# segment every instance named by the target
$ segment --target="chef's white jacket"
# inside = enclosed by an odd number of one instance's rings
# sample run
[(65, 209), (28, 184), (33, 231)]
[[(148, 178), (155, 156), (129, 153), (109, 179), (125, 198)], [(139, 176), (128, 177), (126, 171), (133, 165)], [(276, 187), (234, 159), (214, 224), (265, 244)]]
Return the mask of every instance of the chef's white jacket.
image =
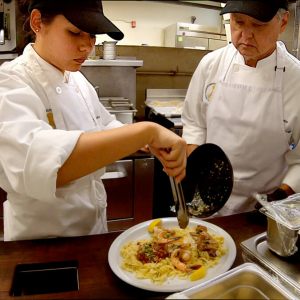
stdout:
[[(239, 77), (239, 70), (228, 66), (236, 63), (245, 65), (244, 57), (238, 52), (234, 57), (236, 49), (232, 43), (230, 45), (207, 54), (200, 62), (193, 76), (189, 86), (185, 101), (182, 115), (183, 131), (183, 137), (188, 144), (192, 144), (201, 145), (206, 143), (206, 135), (207, 131), (206, 120), (206, 112), (210, 97), (214, 94), (214, 85), (219, 81), (221, 76), (225, 69), (229, 68), (226, 76), (225, 81), (229, 78), (233, 79), (238, 84), (243, 84), (261, 87), (273, 87), (275, 76), (274, 68), (276, 64), (276, 51), (268, 57), (258, 61), (256, 68), (263, 70), (265, 74), (263, 79), (258, 81), (256, 77), (252, 76), (251, 67), (246, 66), (249, 73), (246, 79)], [(287, 173), (285, 175), (283, 182), (290, 186), (296, 193), (300, 193), (300, 144), (299, 146), (300, 133), (300, 63), (296, 58), (285, 50), (284, 56), (285, 70), (283, 80), (283, 109), (284, 119), (282, 123), (289, 140), (289, 144), (295, 149), (286, 152), (285, 158), (289, 166)]]
[[(82, 132), (104, 130), (123, 126), (102, 106), (93, 87), (80, 72), (67, 72), (63, 75), (60, 71), (40, 57), (29, 43), (25, 49), (23, 55), (10, 62), (4, 63), (0, 68), (0, 187), (8, 193), (8, 200), (4, 205), (4, 240), (15, 240), (85, 235), (106, 232), (108, 227), (104, 224), (95, 230), (95, 226), (104, 211), (106, 214), (106, 195), (100, 177), (106, 169), (101, 170), (56, 189), (57, 172), (71, 154)], [(47, 114), (52, 110), (57, 130), (50, 126)], [(107, 216), (102, 216), (105, 221)]]

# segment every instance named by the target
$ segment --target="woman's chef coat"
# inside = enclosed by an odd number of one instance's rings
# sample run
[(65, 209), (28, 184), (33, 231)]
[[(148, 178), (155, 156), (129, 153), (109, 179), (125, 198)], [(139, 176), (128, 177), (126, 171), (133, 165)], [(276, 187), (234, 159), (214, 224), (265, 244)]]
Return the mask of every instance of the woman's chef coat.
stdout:
[[(207, 125), (213, 117), (213, 110), (208, 114), (207, 113), (214, 100), (214, 93), (217, 89), (217, 84), (224, 73), (224, 82), (234, 85), (258, 87), (258, 89), (273, 88), (275, 80), (275, 67), (277, 63), (277, 50), (271, 56), (259, 61), (255, 69), (245, 65), (245, 61), (241, 54), (237, 52), (236, 48), (231, 44), (231, 45), (213, 52), (205, 56), (201, 61), (191, 81), (187, 94), (182, 115), (183, 131), (183, 138), (190, 144), (195, 144), (200, 145), (207, 142)], [(300, 167), (299, 163), (300, 153), (299, 139), (300, 131), (300, 105), (298, 97), (300, 90), (298, 83), (300, 76), (300, 65), (298, 60), (288, 53), (283, 44), (278, 42), (277, 49), (282, 50), (285, 69), (284, 69), (282, 85), (282, 105), (281, 102), (282, 119), (279, 123), (278, 140), (284, 132), (287, 143), (286, 151), (283, 155), (289, 168), (283, 176), (283, 182), (287, 184), (296, 192), (300, 192), (300, 186), (299, 175)], [(254, 209), (254, 203), (251, 203), (251, 194), (243, 198), (245, 205), (232, 201), (238, 196), (233, 193), (228, 202), (220, 212), (221, 215), (250, 210)], [(253, 185), (253, 192), (269, 193), (279, 186), (274, 186), (273, 189), (258, 191)], [(258, 178), (263, 181), (269, 186), (270, 178)], [(230, 160), (234, 160), (233, 154), (225, 151)], [(255, 147), (247, 150), (255, 152)], [(257, 126), (257, 124), (251, 124), (251, 126)], [(227, 210), (226, 206), (232, 206)], [(266, 139), (269, 137), (266, 132)], [(266, 155), (266, 153), (261, 153), (261, 155)], [(249, 170), (251, 162), (249, 160)], [(212, 117), (207, 119), (208, 115)]]
[(70, 183), (60, 188), (56, 188), (57, 172), (71, 154), (82, 132), (92, 132), (119, 127), (123, 125), (102, 106), (94, 89), (80, 72), (67, 72), (63, 75), (59, 70), (42, 59), (29, 43), (25, 49), (23, 55), (12, 61), (2, 65), (0, 69), (0, 185), (7, 193), (7, 200), (4, 204), (4, 237), (6, 241), (15, 240), (87, 235), (107, 232), (106, 211), (106, 193), (100, 178), (104, 174), (105, 168)]

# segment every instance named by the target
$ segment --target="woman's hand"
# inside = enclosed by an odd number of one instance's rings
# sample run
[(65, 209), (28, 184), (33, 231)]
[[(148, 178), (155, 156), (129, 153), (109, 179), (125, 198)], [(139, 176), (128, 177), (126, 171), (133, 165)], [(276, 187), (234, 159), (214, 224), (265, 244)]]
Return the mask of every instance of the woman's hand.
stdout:
[(150, 146), (146, 145), (145, 146), (138, 150), (139, 151), (145, 153), (149, 153), (150, 152), (149, 147)]
[(174, 133), (167, 129), (160, 126), (156, 128), (157, 130), (156, 134), (153, 140), (149, 145), (151, 151), (160, 161), (163, 164), (164, 168), (163, 170), (170, 176), (175, 177), (177, 183), (184, 179), (185, 175), (186, 163), (186, 150), (187, 146), (185, 141)]

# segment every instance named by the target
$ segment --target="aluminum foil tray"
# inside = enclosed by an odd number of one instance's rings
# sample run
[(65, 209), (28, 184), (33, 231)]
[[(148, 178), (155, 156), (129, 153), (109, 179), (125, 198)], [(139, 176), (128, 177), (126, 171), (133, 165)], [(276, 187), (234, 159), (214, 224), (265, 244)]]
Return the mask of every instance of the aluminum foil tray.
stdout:
[(257, 264), (266, 270), (276, 281), (280, 283), (294, 295), (295, 295), (292, 299), (300, 299), (300, 250), (293, 255), (288, 257), (282, 257), (276, 254), (269, 249), (267, 242), (267, 233), (265, 232), (240, 243), (243, 250), (243, 257), (245, 262), (252, 262)]

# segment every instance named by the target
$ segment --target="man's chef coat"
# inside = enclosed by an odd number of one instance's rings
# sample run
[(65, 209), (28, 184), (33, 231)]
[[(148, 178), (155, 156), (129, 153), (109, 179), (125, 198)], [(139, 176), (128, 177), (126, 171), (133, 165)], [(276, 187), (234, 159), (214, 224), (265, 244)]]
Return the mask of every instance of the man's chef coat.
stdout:
[[(4, 240), (13, 240), (86, 235), (91, 234), (99, 214), (97, 201), (91, 195), (97, 194), (106, 199), (106, 195), (100, 177), (106, 171), (103, 169), (56, 189), (57, 172), (71, 154), (81, 134), (85, 132), (110, 129), (122, 126), (100, 103), (96, 91), (80, 72), (67, 72), (63, 75), (60, 71), (41, 58), (34, 50), (30, 43), (25, 49), (23, 55), (10, 62), (3, 64), (0, 69), (0, 186), (9, 194), (4, 206)], [(55, 129), (49, 118), (49, 113), (53, 115), (54, 123), (59, 117), (62, 128)], [(55, 109), (50, 106), (46, 88), (53, 94), (51, 101), (55, 103)], [(67, 93), (68, 89), (75, 92), (71, 95)]]
[[(183, 131), (183, 138), (190, 144), (200, 145), (206, 143), (206, 135), (207, 131), (206, 120), (206, 114), (209, 101), (213, 95), (216, 84), (226, 69), (228, 71), (225, 76), (225, 82), (229, 78), (238, 84), (262, 87), (272, 87), (275, 81), (276, 51), (268, 57), (258, 61), (256, 68), (262, 71), (264, 75), (259, 78), (252, 76), (252, 72), (253, 68), (245, 65), (244, 58), (239, 52), (235, 55), (237, 51), (233, 44), (231, 44), (225, 47), (208, 54), (202, 59), (191, 80), (185, 101), (182, 115)], [(283, 80), (283, 116), (282, 125), (289, 141), (292, 150), (286, 152), (285, 157), (289, 167), (283, 182), (290, 186), (296, 192), (300, 192), (300, 147), (299, 143), (300, 133), (300, 87), (299, 83), (300, 75), (300, 62), (285, 50), (284, 53), (284, 60), (285, 68)], [(243, 70), (243, 74), (249, 74), (245, 77), (239, 76), (239, 69), (235, 63), (245, 66)], [(230, 159), (230, 153), (227, 154)], [(255, 186), (253, 192), (261, 192), (255, 191)]]

